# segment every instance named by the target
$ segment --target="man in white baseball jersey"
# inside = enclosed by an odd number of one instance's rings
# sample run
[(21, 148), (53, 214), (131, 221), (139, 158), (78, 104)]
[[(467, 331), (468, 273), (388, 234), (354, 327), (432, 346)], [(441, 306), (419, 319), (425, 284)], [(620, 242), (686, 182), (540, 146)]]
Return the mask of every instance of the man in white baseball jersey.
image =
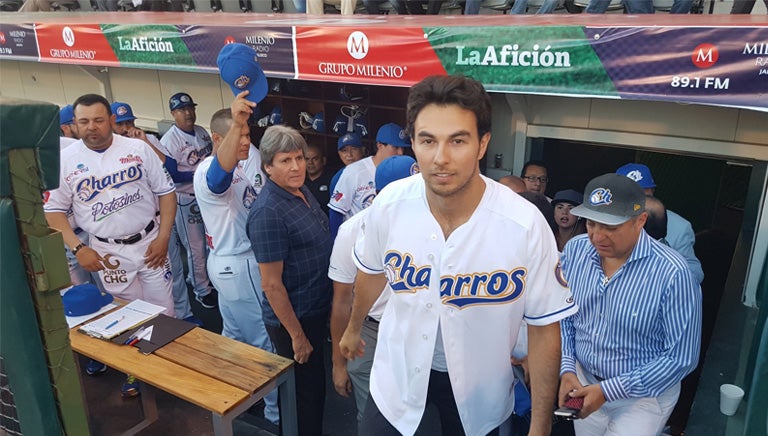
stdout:
[(381, 319), (378, 342), (371, 375), (370, 394), (361, 425), (361, 434), (374, 435), (414, 434), (428, 402), (437, 405), (444, 433), (482, 435), (494, 432), (511, 415), (514, 404), (513, 388), (515, 381), (510, 359), (523, 318), (528, 322), (532, 396), (532, 418), (530, 435), (549, 435), (559, 367), (559, 320), (576, 311), (569, 289), (558, 272), (558, 255), (551, 230), (535, 207), (500, 184), (480, 175), (479, 164), (490, 140), (491, 100), (480, 82), (461, 76), (431, 76), (411, 87), (407, 107), (408, 128), (422, 176), (393, 182), (377, 198), (367, 215), (354, 254), (358, 270), (351, 320), (340, 343), (341, 352), (351, 360), (364, 352), (359, 336), (364, 318), (387, 283), (392, 291)]
[[(353, 289), (357, 270), (351, 254), (358, 236), (361, 224), (370, 209), (365, 209), (342, 224), (335, 240), (327, 276), (333, 281), (334, 290), (331, 315), (332, 359), (333, 368), (332, 375), (335, 390), (345, 398), (353, 391), (357, 408), (357, 418), (360, 422), (368, 398), (370, 374), (377, 340), (379, 322), (389, 296), (389, 291), (383, 292), (371, 309), (363, 322), (361, 336), (366, 345), (363, 357), (348, 362), (339, 350), (339, 342), (349, 321), (353, 298)], [(386, 159), (376, 168), (375, 183), (379, 192), (390, 183), (417, 173), (419, 167), (411, 156), (396, 155)]]
[(187, 287), (183, 276), (180, 251), (177, 241), (181, 242), (186, 251), (189, 270), (188, 280), (192, 286), (197, 301), (205, 308), (216, 308), (216, 295), (211, 286), (206, 269), (205, 227), (194, 195), (193, 182), (194, 171), (202, 160), (211, 154), (213, 145), (210, 137), (204, 128), (195, 124), (196, 120), (195, 103), (188, 94), (181, 92), (173, 95), (169, 100), (169, 107), (175, 123), (161, 138), (162, 151), (168, 158), (165, 162), (165, 166), (176, 184), (176, 193), (178, 205), (175, 223), (169, 253), (174, 271), (174, 298), (181, 307), (187, 297)]
[(376, 189), (374, 181), (376, 166), (388, 157), (403, 154), (403, 148), (410, 147), (410, 141), (403, 128), (394, 123), (389, 123), (380, 127), (377, 133), (376, 153), (372, 156), (362, 159), (347, 166), (335, 186), (329, 204), (329, 218), (332, 238), (335, 237), (342, 222), (369, 206), (376, 194)]
[[(173, 184), (158, 158), (147, 145), (140, 141), (113, 134), (111, 126), (114, 117), (111, 113), (109, 103), (101, 96), (90, 94), (81, 97), (73, 104), (75, 117), (82, 139), (64, 150), (61, 157), (61, 176), (59, 188), (50, 192), (50, 196), (44, 207), (49, 225), (61, 231), (65, 242), (76, 256), (79, 263), (88, 271), (98, 271), (105, 289), (115, 296), (129, 301), (141, 299), (164, 307), (167, 315), (174, 315), (171, 291), (171, 273), (167, 255), (167, 248), (176, 207)], [(89, 246), (82, 243), (68, 222), (66, 213), (71, 207), (78, 225), (91, 235)]]
[[(251, 144), (247, 121), (250, 114), (242, 96), (237, 96), (230, 109), (221, 109), (213, 115), (210, 125), (213, 142), (213, 153), (200, 164), (195, 172), (194, 189), (204, 222), (211, 224), (206, 226), (206, 238), (210, 252), (207, 261), (209, 277), (219, 292), (218, 304), (223, 323), (222, 335), (252, 345), (270, 352), (275, 352), (262, 320), (261, 303), (262, 294), (260, 273), (245, 230), (247, 218), (251, 205), (261, 190), (263, 179), (259, 150)], [(279, 421), (276, 390), (265, 397), (265, 417), (274, 424)]]

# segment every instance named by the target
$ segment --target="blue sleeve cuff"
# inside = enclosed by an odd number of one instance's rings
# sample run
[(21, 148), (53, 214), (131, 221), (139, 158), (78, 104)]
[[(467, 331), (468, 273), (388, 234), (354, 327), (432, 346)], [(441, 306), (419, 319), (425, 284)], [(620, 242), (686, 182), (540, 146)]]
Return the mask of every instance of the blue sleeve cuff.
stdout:
[(206, 182), (209, 190), (215, 194), (222, 194), (230, 187), (233, 179), (233, 172), (228, 173), (221, 167), (215, 154), (206, 174)]
[(194, 172), (184, 171), (179, 171), (177, 162), (172, 158), (166, 156), (165, 166), (173, 181), (177, 183), (188, 183), (193, 181)]
[(331, 209), (329, 211), (329, 219), (330, 231), (332, 239), (336, 239), (335, 238), (338, 232), (339, 227), (340, 227), (344, 220), (344, 215), (343, 215), (335, 210)]

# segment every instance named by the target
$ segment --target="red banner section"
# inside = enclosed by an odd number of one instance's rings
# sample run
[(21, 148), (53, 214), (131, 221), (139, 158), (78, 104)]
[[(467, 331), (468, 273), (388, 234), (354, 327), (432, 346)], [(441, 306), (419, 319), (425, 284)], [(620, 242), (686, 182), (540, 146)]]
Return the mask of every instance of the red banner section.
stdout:
[(85, 25), (36, 24), (36, 30), (40, 54), (40, 60), (44, 62), (65, 63), (83, 65), (116, 66), (120, 65), (116, 56), (98, 24)]
[(444, 75), (446, 72), (421, 28), (370, 27), (358, 29), (351, 27), (296, 27), (296, 56), (298, 60), (298, 79), (305, 79), (370, 84), (409, 86), (429, 75)]

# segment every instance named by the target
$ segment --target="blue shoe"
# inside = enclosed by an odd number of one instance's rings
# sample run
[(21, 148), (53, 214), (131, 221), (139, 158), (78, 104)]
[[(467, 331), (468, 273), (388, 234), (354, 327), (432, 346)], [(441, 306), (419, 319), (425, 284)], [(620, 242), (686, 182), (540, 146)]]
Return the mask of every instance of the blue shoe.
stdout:
[(198, 318), (194, 316), (190, 316), (186, 318), (184, 318), (184, 321), (192, 323), (202, 328), (204, 325), (203, 321)]
[(132, 376), (128, 374), (126, 381), (121, 388), (121, 396), (124, 398), (132, 398), (140, 395), (139, 386), (139, 382)]
[(95, 360), (90, 360), (85, 367), (85, 371), (87, 375), (92, 376), (97, 376), (102, 374), (107, 371), (107, 365), (104, 364)]

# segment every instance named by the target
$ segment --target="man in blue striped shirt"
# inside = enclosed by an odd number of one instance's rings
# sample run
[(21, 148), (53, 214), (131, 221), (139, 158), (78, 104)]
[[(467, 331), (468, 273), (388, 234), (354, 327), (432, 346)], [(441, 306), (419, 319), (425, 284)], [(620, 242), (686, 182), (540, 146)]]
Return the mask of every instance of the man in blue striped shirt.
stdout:
[(575, 237), (566, 245), (562, 259), (562, 267), (580, 311), (561, 322), (562, 348), (560, 406), (570, 397), (583, 398), (583, 406), (574, 424), (577, 435), (656, 435), (660, 433), (679, 396), (680, 380), (696, 367), (699, 353), (701, 325), (701, 296), (699, 286), (684, 260), (676, 251), (652, 239), (643, 229), (647, 216), (644, 193), (638, 184), (620, 174), (606, 174), (590, 181), (585, 190), (584, 202), (570, 213), (587, 219), (588, 234)]

